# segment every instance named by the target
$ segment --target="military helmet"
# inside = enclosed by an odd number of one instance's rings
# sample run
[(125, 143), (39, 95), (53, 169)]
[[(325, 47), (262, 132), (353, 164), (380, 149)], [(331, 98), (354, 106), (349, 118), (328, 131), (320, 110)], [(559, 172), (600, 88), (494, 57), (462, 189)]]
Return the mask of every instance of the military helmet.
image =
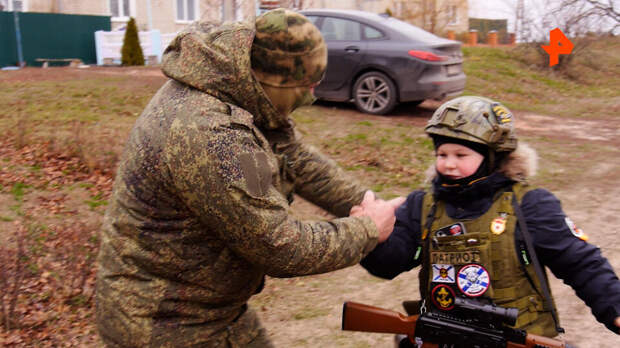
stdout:
[(285, 9), (276, 9), (260, 15), (256, 20), (256, 32), (251, 53), (251, 65), (256, 77), (262, 84), (277, 87), (309, 87), (319, 82), (323, 78), (327, 64), (327, 49), (320, 31), (304, 15)]
[(441, 105), (434, 113), (424, 129), (430, 136), (439, 135), (483, 144), (496, 152), (509, 152), (515, 150), (517, 146), (517, 139), (512, 112), (500, 103), (486, 98), (475, 96), (464, 96), (449, 101)]

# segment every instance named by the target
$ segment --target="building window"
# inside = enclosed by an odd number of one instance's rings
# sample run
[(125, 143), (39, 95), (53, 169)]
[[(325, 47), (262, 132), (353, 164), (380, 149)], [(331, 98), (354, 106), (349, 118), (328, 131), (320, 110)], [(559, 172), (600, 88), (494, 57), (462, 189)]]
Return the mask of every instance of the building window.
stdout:
[(129, 20), (129, 17), (131, 17), (131, 7), (129, 3), (130, 0), (110, 0), (110, 13), (113, 18), (121, 19), (125, 19)]
[(25, 12), (27, 8), (25, 0), (0, 0), (0, 11), (8, 11)]
[(455, 5), (451, 5), (448, 10), (449, 20), (449, 25), (454, 25), (458, 24), (458, 7)]
[(195, 0), (175, 0), (176, 4), (176, 20), (182, 22), (190, 22), (196, 20), (197, 7), (196, 9), (197, 1)]

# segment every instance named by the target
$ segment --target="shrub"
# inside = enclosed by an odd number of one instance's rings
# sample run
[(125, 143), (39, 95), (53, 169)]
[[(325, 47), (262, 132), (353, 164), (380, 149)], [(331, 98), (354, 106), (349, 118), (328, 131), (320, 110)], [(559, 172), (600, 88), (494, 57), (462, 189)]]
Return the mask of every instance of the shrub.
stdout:
[(144, 65), (144, 58), (142, 50), (140, 44), (137, 29), (133, 16), (129, 21), (126, 28), (123, 44), (121, 51), (122, 55), (121, 60), (122, 65), (129, 66)]

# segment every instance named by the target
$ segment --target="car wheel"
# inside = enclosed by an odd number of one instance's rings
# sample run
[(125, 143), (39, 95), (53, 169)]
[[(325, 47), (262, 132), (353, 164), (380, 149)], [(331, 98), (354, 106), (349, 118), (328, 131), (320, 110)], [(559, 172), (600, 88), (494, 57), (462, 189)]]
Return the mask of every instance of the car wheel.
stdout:
[(360, 76), (355, 83), (353, 89), (353, 96), (355, 105), (361, 112), (380, 115), (388, 113), (394, 108), (397, 103), (396, 87), (390, 78), (384, 74), (379, 72), (369, 72)]

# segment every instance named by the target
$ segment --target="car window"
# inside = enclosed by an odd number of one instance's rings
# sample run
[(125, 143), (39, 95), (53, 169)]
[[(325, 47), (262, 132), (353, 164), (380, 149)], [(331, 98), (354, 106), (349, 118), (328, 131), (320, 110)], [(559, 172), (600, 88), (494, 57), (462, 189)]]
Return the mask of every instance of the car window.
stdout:
[(360, 23), (353, 21), (337, 18), (329, 17), (325, 17), (322, 24), (321, 28), (321, 32), (325, 40), (329, 41), (332, 40), (338, 40), (357, 41), (361, 40), (361, 28)]
[(384, 36), (382, 32), (371, 27), (365, 25), (363, 28), (364, 32), (364, 37), (367, 39), (378, 39), (383, 37)]
[(312, 22), (312, 23), (316, 25), (318, 23), (316, 23), (319, 17), (318, 16), (314, 16), (306, 15), (306, 18)]
[(437, 41), (439, 38), (433, 34), (411, 24), (404, 22), (390, 16), (384, 23), (390, 27), (411, 37), (416, 39), (419, 41), (432, 43)]

